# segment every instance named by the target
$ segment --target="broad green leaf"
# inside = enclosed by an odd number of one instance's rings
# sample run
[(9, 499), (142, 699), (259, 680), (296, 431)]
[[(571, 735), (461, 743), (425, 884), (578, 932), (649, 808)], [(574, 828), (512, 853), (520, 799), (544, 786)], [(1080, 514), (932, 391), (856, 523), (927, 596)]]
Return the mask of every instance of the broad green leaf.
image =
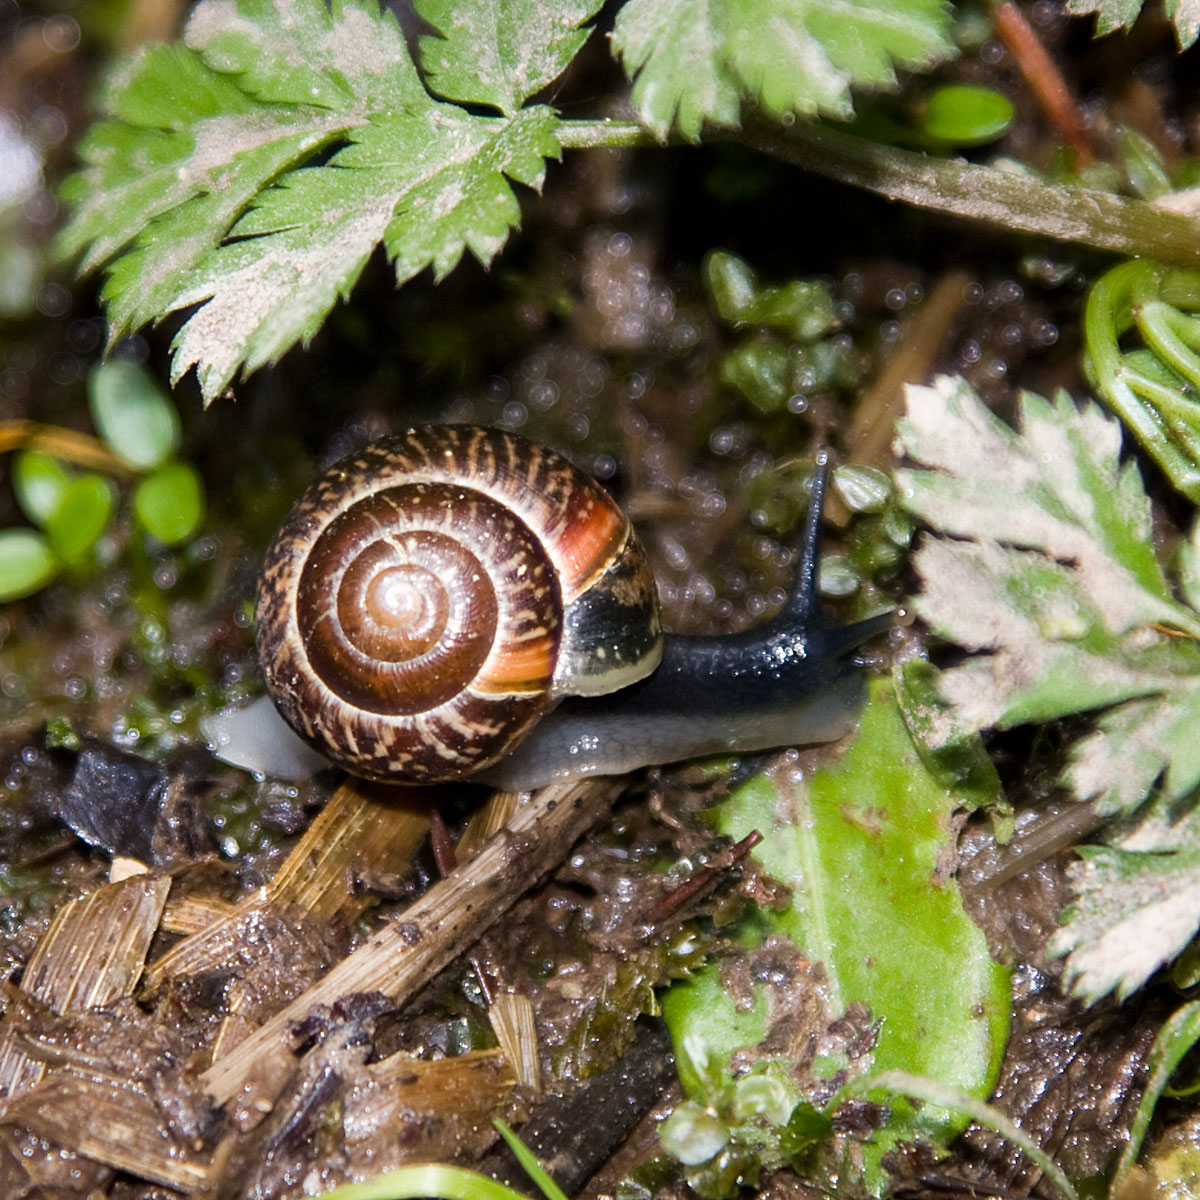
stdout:
[[(84, 270), (107, 264), (105, 292), (114, 337), (176, 309), (198, 306), (176, 336), (173, 381), (195, 365), (206, 401), (226, 391), (237, 375), (270, 361), (315, 333), (334, 303), (348, 293), (377, 243), (384, 242), (400, 283), (430, 265), (442, 277), (468, 249), (487, 265), (520, 217), (509, 180), (540, 187), (546, 158), (559, 155), (556, 118), (546, 106), (515, 110), (526, 93), (509, 77), (510, 117), (483, 117), (435, 100), (420, 81), (394, 17), (372, 0), (340, 0), (328, 8), (321, 0), (201, 0), (189, 18), (184, 45), (150, 47), (109, 87), (106, 117), (80, 146), (86, 167), (63, 188), (74, 212), (59, 244), (67, 254), (82, 253)], [(577, 35), (570, 21), (588, 16), (584, 6), (558, 4), (537, 9), (548, 34), (540, 66), (557, 74)], [(510, 67), (529, 46), (489, 42), (472, 22), (479, 61)], [(471, 93), (485, 98), (498, 77), (492, 73)], [(524, 82), (533, 88), (545, 82), (531, 63)]]
[(99, 434), (118, 455), (133, 466), (145, 470), (158, 466), (179, 447), (180, 433), (178, 414), (168, 395), (149, 372), (133, 363), (115, 360), (99, 364), (89, 373), (88, 388), (91, 416)]
[(743, 100), (752, 101), (774, 117), (819, 115), (847, 119), (853, 115), (850, 87), (886, 89), (896, 86), (895, 66), (924, 69), (956, 53), (948, 35), (948, 6), (939, 0), (681, 0), (628, 0), (616, 18), (612, 42), (634, 84), (633, 100), (644, 121), (661, 140), (675, 127), (687, 139), (697, 141), (705, 122), (737, 126)]
[(588, 31), (577, 28), (597, 13), (603, 0), (485, 0), (467, 5), (457, 0), (418, 0), (416, 7), (421, 17), (438, 31), (439, 36), (424, 36), (419, 41), (420, 58), (433, 91), (448, 100), (491, 105), (508, 115), (514, 115), (527, 99), (550, 83), (565, 70), (588, 36)]
[[(834, 1015), (854, 1004), (865, 1004), (880, 1027), (871, 1070), (904, 1070), (984, 1098), (995, 1079), (1008, 1028), (1008, 973), (991, 960), (984, 937), (963, 910), (954, 881), (945, 876), (941, 857), (952, 839), (952, 816), (959, 807), (979, 803), (980, 790), (949, 788), (926, 770), (885, 681), (876, 681), (856, 739), (838, 765), (799, 780), (759, 777), (742, 786), (717, 812), (721, 830), (736, 839), (757, 828), (765, 839), (752, 853), (772, 875), (792, 888), (790, 905), (782, 914), (763, 913), (766, 928), (786, 934), (808, 960), (822, 964)], [(684, 1086), (696, 1100), (712, 1090), (712, 1062), (724, 1066), (732, 1049), (761, 1037), (770, 1020), (761, 1000), (754, 1008), (736, 1007), (716, 969), (673, 988), (664, 999), (664, 1013), (672, 1027)], [(918, 1110), (900, 1102), (870, 1149), (871, 1187), (880, 1187), (879, 1157), (898, 1140), (918, 1136), (944, 1143), (962, 1127), (963, 1121), (931, 1106)]]
[(204, 516), (204, 497), (202, 484), (195, 470), (184, 462), (169, 462), (138, 483), (133, 496), (134, 512), (142, 527), (155, 538), (169, 546), (184, 542), (196, 532)]
[(29, 519), (43, 528), (59, 506), (72, 478), (71, 472), (52, 456), (36, 449), (23, 449), (15, 454), (12, 461), (12, 482), (15, 495), (22, 510)]
[(892, 674), (901, 712), (915, 748), (930, 775), (958, 797), (959, 805), (964, 809), (989, 808), (998, 840), (1005, 841), (1011, 835), (1013, 821), (1011, 804), (1004, 795), (997, 770), (987, 752), (979, 732), (961, 725), (938, 691), (939, 673), (927, 660), (911, 658), (896, 665)]
[(904, 504), (942, 536), (928, 537), (914, 561), (923, 583), (915, 608), (937, 633), (978, 654), (940, 676), (940, 689), (966, 728), (1004, 727), (1105, 708), (1094, 732), (1077, 745), (1064, 780), (1080, 799), (1092, 799), (1104, 813), (1135, 809), (1165, 768), (1168, 795), (1182, 797), (1200, 782), (1200, 757), (1193, 748), (1192, 714), (1200, 709), (1200, 614), (1172, 597), (1153, 552), (1149, 505), (1134, 463), (1121, 464), (1121, 427), (1094, 405), (1023, 396), (1019, 434), (992, 416), (962, 381), (942, 379), (933, 388), (909, 388), (909, 416), (897, 426), (904, 452), (933, 471), (899, 471), (896, 478)]
[(44, 536), (35, 530), (20, 528), (0, 530), (0, 603), (18, 599), (37, 592), (53, 579), (59, 568), (59, 563)]
[[(1067, 0), (1067, 10), (1074, 15), (1096, 14), (1096, 31), (1098, 35), (1104, 35), (1131, 26), (1140, 14), (1144, 0)], [(1165, 8), (1168, 17), (1174, 25), (1176, 37), (1180, 49), (1186, 49), (1194, 43), (1200, 30), (1200, 5), (1194, 0), (1166, 0)]]
[(66, 490), (60, 504), (47, 522), (46, 535), (51, 548), (61, 562), (71, 565), (81, 562), (90, 551), (107, 526), (115, 505), (114, 489), (108, 480), (96, 474), (89, 473), (76, 476)]

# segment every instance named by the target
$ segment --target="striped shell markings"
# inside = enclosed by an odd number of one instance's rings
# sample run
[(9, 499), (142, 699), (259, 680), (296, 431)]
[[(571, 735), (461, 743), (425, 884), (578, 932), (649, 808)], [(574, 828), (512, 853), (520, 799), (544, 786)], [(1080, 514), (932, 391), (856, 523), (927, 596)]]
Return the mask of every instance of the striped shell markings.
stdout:
[(661, 633), (652, 574), (630, 524), (605, 490), (561, 456), (513, 435), (472, 426), (431, 426), (378, 441), (335, 465), (300, 498), (267, 554), (258, 599), (258, 650), (270, 693), (283, 716), (310, 743), (355, 774), (389, 782), (427, 783), (466, 777), (503, 757), (563, 695), (596, 695), (625, 686), (655, 669), (661, 652)]

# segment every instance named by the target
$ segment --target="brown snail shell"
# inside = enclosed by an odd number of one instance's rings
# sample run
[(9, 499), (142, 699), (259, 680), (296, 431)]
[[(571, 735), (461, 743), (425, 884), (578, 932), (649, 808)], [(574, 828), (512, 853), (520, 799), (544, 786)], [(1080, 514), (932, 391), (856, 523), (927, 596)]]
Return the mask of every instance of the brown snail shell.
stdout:
[(431, 426), (376, 442), (332, 467), (298, 502), (266, 556), (258, 603), (258, 650), (273, 701), (290, 724), (317, 748), (359, 776), (394, 782), (437, 782), (473, 774), (510, 752), (546, 711), (566, 695), (597, 695), (622, 688), (653, 671), (661, 657), (661, 629), (652, 574), (628, 520), (603, 488), (557, 453), (505, 432), (470, 426)]

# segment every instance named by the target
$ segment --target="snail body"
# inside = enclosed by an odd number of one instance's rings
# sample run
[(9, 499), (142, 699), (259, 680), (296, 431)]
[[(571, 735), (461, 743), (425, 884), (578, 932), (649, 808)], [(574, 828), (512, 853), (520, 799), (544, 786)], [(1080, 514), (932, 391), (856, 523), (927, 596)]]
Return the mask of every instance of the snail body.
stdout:
[(849, 651), (883, 626), (875, 619), (843, 630), (824, 628), (817, 613), (816, 566), (823, 472), (819, 471), (795, 591), (782, 613), (752, 631), (728, 637), (662, 636), (652, 572), (629, 522), (603, 488), (561, 456), (513, 435), (471, 426), (431, 426), (376, 442), (330, 469), (298, 502), (267, 554), (258, 598), (258, 648), (269, 691), (280, 713), (304, 739), (355, 774), (397, 783), (430, 783), (466, 777), (520, 789), (575, 775), (618, 772), (707, 753), (828, 740), (852, 727), (862, 684)]

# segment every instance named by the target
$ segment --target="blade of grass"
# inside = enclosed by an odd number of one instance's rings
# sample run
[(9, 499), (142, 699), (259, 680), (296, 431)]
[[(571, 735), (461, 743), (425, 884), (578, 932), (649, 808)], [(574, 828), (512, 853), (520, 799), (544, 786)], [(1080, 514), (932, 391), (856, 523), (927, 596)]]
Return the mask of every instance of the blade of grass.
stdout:
[(322, 1195), (318, 1200), (409, 1200), (413, 1198), (428, 1197), (440, 1200), (529, 1200), (525, 1195), (487, 1177), (465, 1169), (438, 1164), (422, 1164), (398, 1168), (367, 1181), (342, 1186)]
[(548, 1200), (566, 1200), (568, 1199), (536, 1157), (505, 1122), (498, 1118), (492, 1122), (507, 1144), (517, 1161)]
[(963, 1113), (979, 1124), (992, 1130), (1016, 1146), (1048, 1177), (1067, 1200), (1079, 1200), (1077, 1192), (1063, 1171), (1044, 1150), (999, 1110), (956, 1089), (933, 1080), (898, 1071), (886, 1071), (852, 1081), (837, 1093), (825, 1110), (830, 1113), (844, 1098), (882, 1091), (890, 1092)]
[(1121, 1195), (1126, 1177), (1135, 1164), (1155, 1108), (1172, 1075), (1184, 1057), (1200, 1038), (1200, 1001), (1194, 1001), (1184, 1005), (1170, 1017), (1160, 1030), (1148, 1057), (1149, 1078), (1130, 1129), (1129, 1140), (1119, 1161), (1109, 1192), (1110, 1197)]

